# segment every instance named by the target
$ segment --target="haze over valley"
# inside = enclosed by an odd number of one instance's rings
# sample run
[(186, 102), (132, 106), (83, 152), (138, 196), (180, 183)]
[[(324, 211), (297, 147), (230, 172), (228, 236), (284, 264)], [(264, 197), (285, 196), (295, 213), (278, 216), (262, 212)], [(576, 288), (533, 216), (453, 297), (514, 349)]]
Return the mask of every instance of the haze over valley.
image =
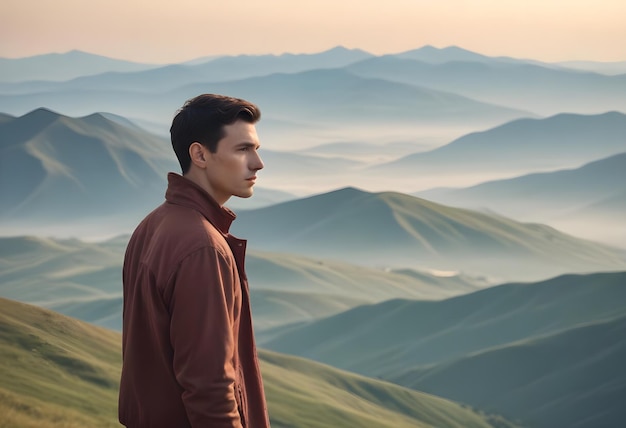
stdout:
[(252, 199), (232, 199), (226, 204), (238, 214), (231, 233), (248, 240), (247, 268), (257, 337), (273, 426), (314, 427), (619, 427), (626, 418), (621, 401), (625, 395), (626, 234), (626, 67), (589, 61), (549, 63), (530, 59), (488, 56), (453, 46), (441, 49), (430, 46), (383, 56), (341, 46), (315, 54), (215, 56), (169, 65), (122, 61), (78, 51), (16, 59), (0, 58), (0, 375), (0, 411), (11, 426), (115, 426), (122, 311), (121, 269), (126, 244), (137, 222), (164, 200), (168, 172), (180, 172), (168, 138), (171, 118), (186, 99), (201, 93), (225, 93), (258, 103), (263, 116), (258, 125), (263, 163)]

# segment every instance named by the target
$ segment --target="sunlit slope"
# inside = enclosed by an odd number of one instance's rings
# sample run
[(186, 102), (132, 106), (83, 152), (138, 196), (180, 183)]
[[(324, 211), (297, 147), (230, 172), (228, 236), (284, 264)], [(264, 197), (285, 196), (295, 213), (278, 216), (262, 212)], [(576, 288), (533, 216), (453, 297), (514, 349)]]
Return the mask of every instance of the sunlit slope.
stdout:
[(587, 428), (623, 426), (626, 415), (624, 400), (626, 396), (626, 371), (624, 364), (626, 357), (626, 315), (615, 318), (584, 324), (579, 327), (530, 340), (523, 341), (477, 353), (454, 361), (404, 375), (400, 381), (421, 391), (425, 391), (469, 404), (473, 406), (502, 414), (511, 419), (520, 420), (527, 426), (546, 428), (560, 426)]
[(441, 205), (422, 199), (394, 192), (370, 193), (351, 188), (346, 188), (337, 191), (241, 213), (233, 228), (237, 234), (248, 237), (252, 247), (267, 250), (303, 254), (309, 256), (339, 259), (365, 265), (428, 267), (446, 270), (460, 270), (476, 271), (512, 279), (538, 279), (566, 272), (586, 272), (626, 267), (624, 256), (621, 252), (603, 245), (569, 236), (545, 225), (520, 223), (507, 218)]
[(114, 427), (120, 425), (116, 422), (117, 408), (117, 396), (121, 357), (120, 334), (62, 316), (50, 311), (0, 298), (0, 401), (0, 412), (5, 420), (5, 426), (34, 427)]
[(343, 313), (304, 325), (284, 327), (284, 335), (278, 329), (273, 332), (273, 339), (261, 343), (264, 348), (305, 357), (371, 376), (390, 378), (402, 382), (405, 374), (414, 368), (437, 364), (512, 343), (566, 330), (590, 323), (626, 315), (626, 272), (584, 275), (567, 275), (541, 282), (524, 284), (506, 284), (441, 301), (393, 300), (374, 305), (362, 306)]
[[(3, 380), (0, 386), (0, 406), (6, 426), (35, 427), (118, 427), (116, 412), (118, 384), (121, 360), (120, 335), (46, 310), (0, 298), (0, 374)], [(303, 360), (261, 351), (262, 367), (273, 425), (279, 427), (425, 427), (429, 426), (452, 427), (490, 427), (487, 418), (449, 401), (379, 381), (353, 375)], [(504, 427), (511, 426), (504, 421), (494, 418)]]

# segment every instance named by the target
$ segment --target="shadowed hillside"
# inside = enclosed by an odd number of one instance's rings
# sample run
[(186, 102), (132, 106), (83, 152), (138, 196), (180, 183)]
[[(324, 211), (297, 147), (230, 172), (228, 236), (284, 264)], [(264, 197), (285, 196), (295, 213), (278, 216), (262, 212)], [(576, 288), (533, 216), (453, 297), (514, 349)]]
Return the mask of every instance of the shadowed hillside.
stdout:
[(626, 315), (626, 272), (567, 275), (536, 283), (506, 284), (440, 301), (392, 300), (373, 305), (362, 306), (337, 315), (296, 327), (286, 326), (284, 335), (279, 334), (279, 329), (272, 340), (261, 342), (267, 348), (315, 359), (339, 367), (372, 375), (389, 377), (394, 374), (398, 377), (412, 367), (429, 365), (510, 343), (575, 327), (579, 325)]
[[(0, 386), (0, 408), (5, 426), (65, 428), (82, 427), (117, 427), (117, 393), (121, 362), (120, 335), (46, 310), (0, 298), (0, 374), (3, 380)], [(493, 426), (487, 420), (497, 421), (499, 427), (513, 427), (501, 418), (484, 416), (452, 402), (383, 382), (345, 373), (338, 370), (298, 359), (267, 352), (260, 352), (272, 424), (277, 427), (403, 427), (426, 427), (430, 426), (487, 428)]]
[(466, 295), (436, 302), (397, 300), (356, 308), (338, 315), (304, 325), (289, 326), (275, 330), (269, 340), (261, 342), (264, 347), (317, 360), (341, 368), (385, 379), (503, 414), (509, 418), (526, 422), (531, 426), (551, 427), (556, 426), (618, 426), (624, 415), (620, 402), (623, 397), (626, 374), (622, 362), (626, 351), (623, 332), (626, 313), (626, 272), (577, 276), (568, 275), (537, 283), (501, 285)]
[(510, 418), (523, 421), (524, 425), (549, 428), (559, 426), (586, 428), (621, 426), (626, 418), (626, 410), (623, 405), (623, 399), (626, 395), (626, 371), (623, 367), (623, 362), (626, 358), (626, 315), (612, 319), (598, 321), (565, 331), (473, 354), (461, 359), (404, 375), (399, 383), (491, 411), (500, 413)]

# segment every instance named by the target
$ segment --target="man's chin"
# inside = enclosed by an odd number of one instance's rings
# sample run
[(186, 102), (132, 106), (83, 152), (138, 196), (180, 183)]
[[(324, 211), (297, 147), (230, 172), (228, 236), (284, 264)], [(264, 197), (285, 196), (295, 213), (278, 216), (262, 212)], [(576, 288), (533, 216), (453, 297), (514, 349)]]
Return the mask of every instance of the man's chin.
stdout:
[(234, 196), (245, 199), (249, 198), (254, 195), (252, 194), (254, 193), (253, 189), (249, 189), (251, 190), (245, 192), (241, 192), (238, 194), (232, 195)]

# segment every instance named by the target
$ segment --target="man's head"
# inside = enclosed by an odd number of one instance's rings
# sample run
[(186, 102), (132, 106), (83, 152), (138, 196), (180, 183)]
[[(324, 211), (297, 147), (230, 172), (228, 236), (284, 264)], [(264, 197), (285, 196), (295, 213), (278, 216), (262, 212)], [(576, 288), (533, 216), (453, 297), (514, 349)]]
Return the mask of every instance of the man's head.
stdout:
[(231, 196), (248, 197), (252, 195), (252, 187), (256, 178), (256, 172), (264, 167), (258, 154), (259, 142), (254, 124), (260, 119), (260, 111), (257, 106), (245, 100), (212, 94), (203, 94), (187, 101), (175, 116), (170, 129), (172, 145), (181, 166), (183, 175), (205, 188), (221, 205)]
[(173, 120), (170, 130), (172, 146), (180, 164), (183, 175), (187, 173), (190, 167), (191, 161), (189, 153), (189, 148), (193, 142), (197, 142), (203, 145), (212, 153), (216, 152), (218, 143), (224, 136), (225, 132), (224, 125), (229, 125), (238, 120), (253, 124), (260, 120), (261, 113), (257, 106), (245, 100), (214, 94), (203, 94), (186, 101), (181, 109), (179, 109)]

